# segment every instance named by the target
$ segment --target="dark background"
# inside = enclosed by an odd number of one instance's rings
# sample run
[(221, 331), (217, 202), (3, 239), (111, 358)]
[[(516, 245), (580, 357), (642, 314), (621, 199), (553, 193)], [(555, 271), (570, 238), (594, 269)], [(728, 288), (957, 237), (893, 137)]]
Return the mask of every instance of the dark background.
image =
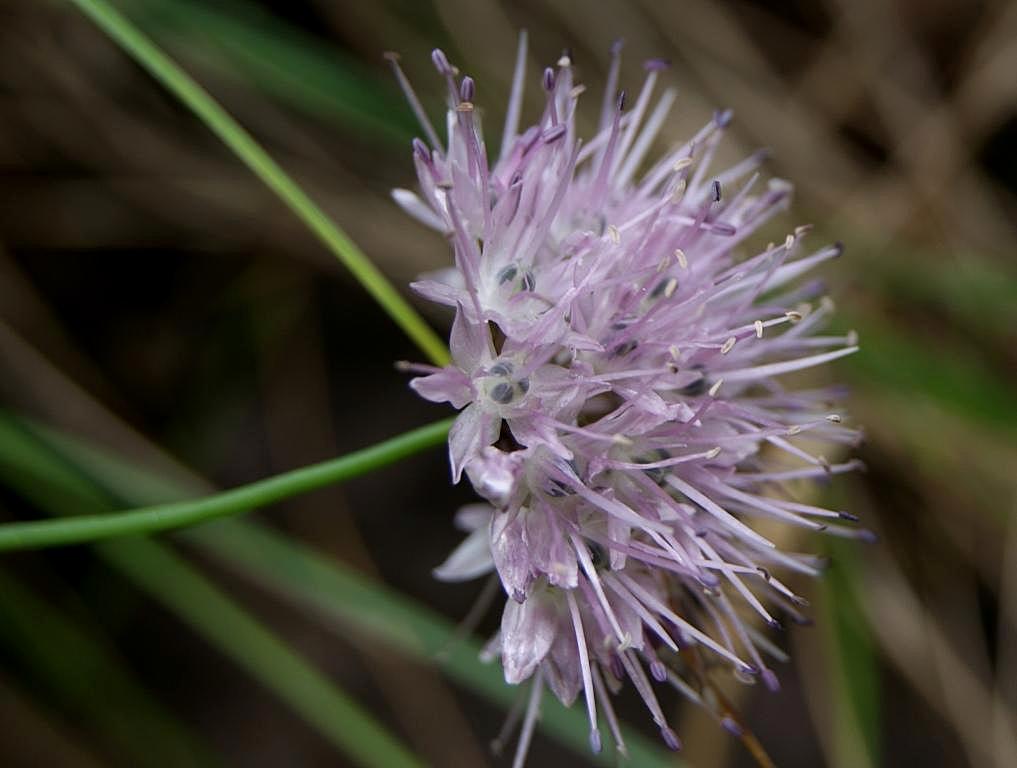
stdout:
[[(1017, 411), (1013, 396), (1017, 366), (1017, 4), (1005, 2), (835, 0), (793, 3), (630, 0), (592, 3), (441, 0), (410, 2), (132, 0), (117, 4), (234, 113), (398, 286), (448, 261), (447, 244), (409, 221), (387, 197), (392, 186), (413, 186), (409, 141), (416, 129), (380, 54), (395, 49), (433, 115), (440, 116), (441, 87), (427, 55), (436, 44), (476, 80), (490, 135), (499, 134), (518, 28), (530, 30), (529, 116), (538, 108), (537, 69), (569, 46), (585, 83), (587, 123), (596, 115), (611, 40), (626, 38), (622, 84), (637, 89), (645, 57), (668, 56), (680, 98), (660, 148), (694, 131), (720, 106), (736, 112), (724, 158), (767, 145), (775, 153), (768, 170), (796, 184), (796, 205), (779, 230), (814, 222), (813, 243), (843, 239), (847, 254), (824, 271), (840, 309), (838, 324), (861, 333), (862, 352), (825, 373), (852, 385), (851, 411), (868, 435), (859, 452), (869, 471), (834, 483), (825, 500), (853, 510), (882, 537), (879, 545), (836, 546), (830, 575), (819, 585), (804, 584), (818, 625), (774, 638), (793, 653), (778, 695), (736, 685), (729, 690), (776, 766), (1017, 766), (1017, 532)], [(421, 357), (335, 260), (215, 137), (67, 2), (0, 2), (0, 393), (8, 409), (169, 472), (186, 466), (220, 486), (232, 486), (367, 445), (447, 413), (414, 397), (392, 361)], [(0, 558), (0, 745), (5, 766), (186, 765), (184, 741), (208, 762), (242, 766), (346, 765), (343, 755), (262, 685), (83, 547)], [(479, 587), (436, 583), (429, 573), (459, 538), (450, 516), (471, 494), (449, 486), (443, 453), (434, 449), (394, 468), (270, 508), (260, 518), (455, 620), (467, 613)], [(487, 751), (505, 715), (433, 670), (354, 636), (346, 638), (187, 544), (179, 550), (435, 766), (509, 765)], [(750, 752), (696, 708), (666, 699), (691, 767), (755, 765)], [(585, 765), (587, 759), (538, 734), (529, 765)], [(89, 667), (80, 643), (104, 648), (129, 687), (113, 696), (109, 674)], [(23, 491), (0, 490), (3, 520), (38, 516)], [(132, 724), (155, 701), (165, 741), (153, 741)], [(620, 710), (637, 728), (653, 733), (633, 696), (625, 695)], [(788, 534), (788, 548), (827, 552), (830, 542)], [(449, 318), (428, 306), (419, 308), (443, 333)]]

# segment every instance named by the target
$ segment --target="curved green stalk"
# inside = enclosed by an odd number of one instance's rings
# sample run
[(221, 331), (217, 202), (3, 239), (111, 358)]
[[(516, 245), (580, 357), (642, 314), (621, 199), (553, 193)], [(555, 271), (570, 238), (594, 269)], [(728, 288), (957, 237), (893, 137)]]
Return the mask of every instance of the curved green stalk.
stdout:
[(391, 317), (436, 365), (445, 365), (449, 358), (446, 345), (347, 235), (266, 152), (240, 124), (234, 119), (197, 83), (125, 17), (105, 0), (70, 0), (141, 66), (180, 100), (247, 165), (336, 256)]
[(451, 418), (406, 433), (344, 456), (284, 473), (233, 489), (192, 500), (156, 505), (128, 511), (51, 520), (0, 524), (0, 550), (28, 549), (87, 542), (119, 536), (147, 534), (193, 525), (266, 506), (281, 500), (364, 474), (444, 442), (451, 424)]
[[(291, 648), (273, 630), (263, 624), (167, 544), (143, 538), (96, 543), (96, 552), (105, 562), (195, 630), (201, 636), (265, 686), (350, 759), (351, 764), (366, 768), (424, 768), (421, 761), (352, 697)], [(0, 411), (0, 477), (21, 496), (49, 514), (66, 514), (70, 508), (94, 512), (111, 507), (111, 494), (73, 464), (61, 458), (49, 445), (34, 437), (23, 425)], [(159, 750), (163, 745), (152, 742), (150, 749)]]
[[(449, 620), (302, 543), (247, 520), (228, 520), (188, 531), (185, 540), (298, 608), (305, 608), (325, 622), (323, 626), (345, 638), (354, 633), (426, 663), (440, 665), (449, 677), (483, 698), (509, 710), (520, 691), (505, 684), (500, 667), (480, 661), (481, 646), (474, 638), (463, 638)], [(130, 459), (64, 433), (0, 412), (0, 476), (17, 479), (32, 492), (35, 502), (60, 511), (87, 503), (97, 487), (106, 488), (117, 497), (140, 504), (172, 494), (181, 495), (198, 487), (174, 481), (133, 463)], [(588, 727), (585, 712), (552, 703), (541, 712), (540, 729), (586, 758), (592, 766), (617, 766), (617, 755), (608, 747), (598, 756), (589, 755)], [(642, 768), (681, 768), (687, 764), (641, 734), (625, 729), (630, 765)], [(99, 553), (108, 558), (110, 548), (134, 549), (135, 540), (97, 544)], [(173, 611), (184, 617), (186, 605), (171, 605)], [(251, 672), (259, 675), (261, 667), (254, 665)], [(277, 682), (289, 680), (282, 674)]]

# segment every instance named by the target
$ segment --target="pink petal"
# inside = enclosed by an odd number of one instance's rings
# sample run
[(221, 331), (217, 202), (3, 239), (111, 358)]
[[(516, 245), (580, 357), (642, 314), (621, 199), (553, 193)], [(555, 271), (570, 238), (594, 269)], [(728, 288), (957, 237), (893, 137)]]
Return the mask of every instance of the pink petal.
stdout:
[(522, 604), (507, 600), (501, 623), (502, 659), (506, 681), (511, 684), (518, 684), (530, 676), (549, 651), (557, 632), (557, 614), (552, 601), (543, 591), (533, 595)]
[(460, 481), (465, 464), (484, 447), (494, 442), (497, 438), (500, 419), (485, 413), (475, 404), (470, 404), (461, 412), (450, 430), (449, 437), (449, 454), (454, 484)]
[(473, 387), (469, 377), (457, 368), (450, 366), (436, 373), (410, 380), (410, 387), (416, 391), (420, 396), (432, 402), (450, 402), (455, 408), (460, 409), (469, 403), (474, 397)]
[(490, 551), (487, 531), (482, 528), (478, 528), (469, 535), (449, 556), (442, 564), (433, 570), (433, 575), (439, 580), (452, 582), (470, 580), (490, 572), (494, 566)]
[(506, 593), (515, 601), (522, 602), (527, 599), (534, 579), (534, 559), (531, 555), (529, 545), (524, 534), (527, 511), (523, 510), (516, 513), (498, 513), (492, 519), (490, 529), (490, 550), (496, 568)]

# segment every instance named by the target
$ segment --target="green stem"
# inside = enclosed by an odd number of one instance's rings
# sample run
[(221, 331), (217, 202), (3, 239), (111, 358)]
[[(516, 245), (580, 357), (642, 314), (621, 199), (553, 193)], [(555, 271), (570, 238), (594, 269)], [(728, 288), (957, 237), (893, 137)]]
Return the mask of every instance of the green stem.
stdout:
[(446, 345), (356, 245), (268, 154), (239, 123), (235, 120), (195, 81), (117, 10), (104, 0), (70, 0), (141, 66), (178, 98), (247, 165), (336, 256), (391, 317), (436, 365), (445, 365), (449, 358)]
[[(179, 618), (284, 701), (309, 724), (361, 768), (423, 768), (422, 762), (343, 690), (302, 657), (291, 650), (279, 636), (233, 600), (172, 548), (159, 542), (142, 537), (97, 543), (96, 550), (102, 559)], [(59, 456), (49, 444), (33, 436), (30, 429), (0, 411), (0, 478), (13, 490), (46, 513), (62, 515), (72, 508), (94, 513), (111, 508), (110, 496), (87, 473)], [(109, 698), (109, 681), (101, 677), (102, 686), (91, 678), (82, 682)], [(70, 654), (74, 668), (81, 674), (80, 660), (61, 636), (63, 654)], [(163, 744), (149, 739), (149, 751), (163, 750)], [(52, 628), (33, 626), (35, 633)]]
[(0, 524), (0, 551), (37, 548), (86, 542), (126, 535), (148, 534), (197, 524), (266, 506), (278, 501), (367, 473), (444, 442), (452, 420), (445, 420), (411, 431), (348, 455), (277, 475), (237, 488), (192, 500), (156, 505), (128, 511), (51, 520)]
[(147, 592), (189, 624), (208, 641), (245, 668), (364, 768), (423, 768), (423, 763), (344, 692), (332, 684), (316, 669), (293, 651), (273, 632), (261, 624), (172, 549), (155, 541), (137, 539), (100, 544), (100, 553)]

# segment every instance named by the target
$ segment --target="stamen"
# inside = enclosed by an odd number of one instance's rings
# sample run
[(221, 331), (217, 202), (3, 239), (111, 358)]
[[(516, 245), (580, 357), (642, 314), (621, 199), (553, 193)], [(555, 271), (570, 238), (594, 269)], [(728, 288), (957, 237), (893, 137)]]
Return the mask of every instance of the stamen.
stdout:
[(512, 768), (523, 768), (537, 720), (539, 716), (540, 706), (543, 690), (543, 669), (539, 666), (533, 677), (525, 717)]
[(513, 74), (512, 84), (503, 132), (500, 154), (500, 159), (502, 163), (507, 157), (518, 133), (518, 129), (523, 97), (528, 43), (528, 36), (526, 30), (521, 30), (519, 37), (515, 67)]
[(383, 57), (389, 62), (398, 83), (416, 118), (432, 147), (440, 151), (442, 150), (442, 145), (412, 86), (399, 65), (399, 55), (394, 52), (386, 52)]
[(582, 621), (576, 601), (572, 590), (566, 590), (565, 594), (574, 630), (579, 658), (590, 732), (591, 749), (596, 753), (600, 751), (600, 739), (597, 724), (596, 698), (594, 692), (589, 655)]

